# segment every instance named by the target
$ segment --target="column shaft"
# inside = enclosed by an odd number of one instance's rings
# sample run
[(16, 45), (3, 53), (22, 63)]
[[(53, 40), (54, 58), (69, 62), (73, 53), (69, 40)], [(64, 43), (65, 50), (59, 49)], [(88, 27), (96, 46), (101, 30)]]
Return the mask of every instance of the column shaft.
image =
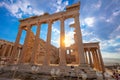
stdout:
[(52, 22), (51, 19), (48, 23), (48, 29), (47, 38), (46, 47), (46, 51), (44, 61), (44, 65), (49, 65), (50, 63), (50, 52), (51, 48), (50, 50), (51, 45), (50, 47), (51, 43), (51, 38), (52, 26)]
[(95, 63), (96, 65), (95, 61), (95, 57), (93, 49), (91, 49), (93, 61), (93, 67), (96, 68)]
[(22, 48), (19, 48), (19, 51), (17, 57), (20, 59), (21, 54), (22, 50)]
[(85, 60), (86, 58), (86, 62), (88, 65), (88, 60), (86, 50), (84, 50)]
[(105, 72), (104, 64), (103, 61), (102, 56), (100, 50), (100, 48), (98, 48), (98, 52), (101, 64), (102, 71)]
[(93, 67), (92, 63), (92, 59), (89, 47), (88, 50), (88, 54), (89, 58), (90, 66)]
[(82, 35), (80, 27), (79, 18), (79, 12), (76, 16), (75, 14), (75, 25), (76, 37), (77, 37), (76, 42), (78, 49), (78, 55), (79, 61), (79, 65), (85, 64), (86, 63), (85, 60), (84, 51), (82, 39)]
[(17, 53), (17, 48), (19, 44), (20, 39), (22, 32), (22, 30), (19, 26), (19, 29), (16, 40), (14, 44), (13, 49), (11, 56), (11, 59), (12, 63), (15, 57), (16, 51)]
[(31, 57), (31, 64), (34, 64), (35, 62), (35, 56), (36, 56), (39, 43), (40, 37), (39, 39), (40, 34), (40, 30), (41, 26), (40, 25), (42, 24), (37, 24), (37, 30), (34, 43), (33, 51)]
[(7, 49), (8, 45), (4, 45), (4, 49), (2, 55), (2, 57), (6, 57), (5, 56)]
[(97, 64), (97, 69), (100, 70), (100, 63), (97, 51), (96, 50), (95, 48), (95, 52)]
[(7, 57), (10, 57), (11, 51), (12, 53), (12, 47), (14, 46), (10, 45), (9, 50)]
[(27, 50), (27, 46), (30, 34), (31, 28), (30, 24), (29, 26), (28, 24), (27, 29), (26, 36), (23, 47), (20, 58), (18, 63), (21, 63), (25, 61), (23, 60), (24, 58), (23, 59), (25, 51)]
[(71, 49), (69, 49), (69, 53), (71, 56)]
[(64, 39), (65, 41), (65, 36), (64, 23), (64, 19), (62, 18), (59, 20), (61, 21), (60, 32), (60, 54), (59, 52), (60, 58), (60, 63), (58, 63), (62, 66), (65, 66), (66, 65), (65, 52), (65, 46)]
[(97, 63), (97, 59), (96, 54), (94, 48), (93, 50), (93, 54), (94, 62), (94, 66), (97, 70), (98, 68)]

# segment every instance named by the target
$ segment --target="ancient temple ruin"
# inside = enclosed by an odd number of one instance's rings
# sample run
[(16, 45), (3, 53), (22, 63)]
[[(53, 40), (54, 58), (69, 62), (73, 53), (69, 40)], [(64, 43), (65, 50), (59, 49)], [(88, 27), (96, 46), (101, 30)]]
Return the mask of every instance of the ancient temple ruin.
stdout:
[[(34, 66), (38, 68), (37, 71), (37, 73), (41, 73), (49, 75), (51, 74), (51, 70), (53, 69), (57, 70), (59, 69), (60, 74), (64, 76), (70, 76), (73, 68), (74, 68), (76, 75), (75, 73), (73, 76), (77, 76), (76, 74), (80, 74), (79, 73), (80, 70), (84, 70), (87, 75), (88, 78), (96, 78), (96, 74), (95, 71), (99, 71), (104, 72), (104, 65), (101, 54), (100, 49), (99, 42), (89, 43), (83, 43), (82, 39), (82, 35), (79, 21), (79, 17), (80, 3), (76, 3), (78, 4), (74, 4), (71, 6), (67, 6), (65, 11), (52, 14), (45, 13), (45, 14), (39, 16), (35, 16), (20, 20), (20, 23), (18, 32), (17, 37), (15, 43), (7, 42), (9, 41), (0, 40), (0, 53), (1, 61), (5, 61), (7, 62), (5, 63), (10, 65), (4, 69), (8, 70), (12, 69), (13, 64), (18, 66), (18, 71), (31, 72), (32, 72), (31, 68)], [(74, 20), (74, 24), (70, 25), (71, 28), (74, 28), (75, 35), (74, 36), (75, 43), (72, 45), (68, 47), (65, 47), (65, 43), (63, 42), (65, 38), (65, 30), (64, 21), (69, 18), (73, 18)], [(61, 47), (57, 48), (51, 44), (51, 38), (52, 24), (54, 21), (58, 21), (59, 20), (60, 22), (60, 46)], [(48, 23), (47, 40), (45, 41), (39, 38), (41, 29), (41, 25), (44, 23)], [(26, 31), (26, 35), (24, 43), (24, 45), (19, 44), (22, 32), (22, 30), (24, 30)], [(35, 24), (37, 27), (36, 35), (35, 36), (31, 30), (31, 29)], [(5, 59), (10, 59), (6, 61)], [(68, 52), (69, 54), (66, 53)]]

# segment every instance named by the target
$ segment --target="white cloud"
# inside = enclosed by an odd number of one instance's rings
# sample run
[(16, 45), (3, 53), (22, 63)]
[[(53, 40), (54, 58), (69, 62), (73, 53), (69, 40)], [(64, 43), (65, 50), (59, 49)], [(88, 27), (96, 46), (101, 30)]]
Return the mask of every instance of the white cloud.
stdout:
[[(6, 1), (0, 2), (0, 7), (4, 7), (10, 12), (12, 16), (14, 16), (18, 18), (22, 18), (22, 16), (26, 15), (31, 16), (35, 15), (39, 15), (43, 14), (46, 10), (47, 9), (49, 8), (50, 9), (53, 11), (57, 12), (60, 11), (64, 10), (64, 8), (68, 5), (68, 1), (61, 2), (63, 1), (61, 0), (53, 1), (55, 0), (50, 1), (44, 0), (38, 1), (24, 0), (17, 0), (17, 1), (13, 3), (13, 1), (12, 0), (9, 2), (10, 1)], [(43, 6), (46, 5), (48, 6)], [(43, 5), (40, 5), (41, 4)]]
[(57, 34), (61, 33), (60, 32), (60, 30), (56, 29), (58, 28), (52, 27), (52, 31), (56, 33)]
[(120, 38), (120, 25), (117, 25), (119, 26), (115, 29), (113, 31), (110, 35), (110, 38)]
[(118, 58), (119, 60), (120, 56), (120, 53), (112, 53), (108, 52), (110, 53), (103, 51), (102, 53), (102, 57), (105, 58)]
[(55, 13), (56, 12), (58, 12), (64, 10), (64, 8), (68, 5), (68, 1), (66, 1), (62, 3), (62, 0), (57, 0), (57, 4), (55, 3), (53, 3), (53, 4), (56, 9)]
[(93, 27), (95, 20), (95, 18), (93, 17), (89, 17), (84, 19), (84, 23), (90, 27)]
[(93, 32), (88, 32), (87, 30), (83, 29), (82, 30), (82, 35), (83, 37), (88, 36), (94, 35)]
[(25, 1), (21, 0), (18, 1), (15, 2), (17, 3), (9, 3), (5, 2), (7, 3), (3, 2), (1, 3), (2, 5), (0, 6), (4, 6), (7, 10), (8, 9), (9, 12), (14, 16), (18, 18), (22, 18), (22, 15), (34, 15), (32, 14), (37, 15), (43, 14), (43, 11), (42, 11), (35, 9), (32, 7), (30, 2), (26, 0)]
[(57, 39), (55, 40), (51, 40), (52, 44), (53, 45), (57, 47), (59, 47), (59, 43)]
[(95, 9), (99, 9), (100, 8), (102, 4), (101, 0), (98, 1), (98, 2), (92, 5)]
[(120, 10), (118, 11), (113, 12), (113, 14), (111, 15), (116, 16), (120, 15)]

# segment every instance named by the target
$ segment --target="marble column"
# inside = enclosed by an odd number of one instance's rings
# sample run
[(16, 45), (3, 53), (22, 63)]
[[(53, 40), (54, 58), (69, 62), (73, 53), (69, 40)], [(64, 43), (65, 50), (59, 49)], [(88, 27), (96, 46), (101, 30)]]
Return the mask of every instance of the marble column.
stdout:
[(31, 25), (27, 25), (27, 30), (25, 39), (22, 51), (20, 57), (19, 61), (17, 62), (20, 63), (24, 63), (24, 60), (23, 60), (25, 56), (24, 55), (25, 51), (27, 51), (27, 46), (30, 34), (31, 29)]
[(105, 72), (104, 64), (103, 61), (100, 49), (100, 47), (98, 47), (98, 51), (99, 57), (101, 64), (102, 71)]
[(60, 20), (61, 24), (60, 29), (60, 50), (59, 54), (60, 60), (59, 65), (62, 66), (66, 66), (66, 62), (65, 51), (65, 44), (64, 39), (65, 41), (65, 36), (64, 23), (64, 18), (61, 18)]
[(96, 69), (98, 69), (98, 64), (97, 66), (98, 61), (97, 63), (97, 58), (96, 54), (95, 49), (93, 49), (94, 59), (94, 64)]
[(12, 53), (12, 47), (14, 46), (10, 45), (9, 44), (10, 48), (9, 46), (9, 51), (7, 57), (10, 57), (11, 51)]
[(91, 49), (93, 61), (93, 66), (96, 70), (96, 63), (94, 51), (95, 50)]
[(51, 43), (51, 38), (52, 26), (52, 20), (49, 20), (48, 25), (47, 40), (46, 45), (46, 53), (45, 54), (44, 61), (43, 65), (49, 65), (50, 63), (50, 57), (51, 45), (50, 47)]
[(6, 52), (8, 47), (8, 45), (4, 45), (4, 49), (2, 55), (2, 57), (5, 57)]
[(79, 60), (78, 64), (81, 65), (85, 65), (86, 64), (85, 60), (84, 51), (82, 39), (82, 35), (80, 27), (79, 17), (79, 13), (78, 12), (76, 16), (75, 14), (74, 20), (75, 18), (75, 28), (76, 36), (77, 40), (76, 38), (76, 44), (78, 48), (78, 54), (77, 52), (78, 56), (78, 60)]
[(19, 46), (17, 58), (19, 58), (21, 52), (21, 48)]
[(35, 64), (36, 60), (35, 59), (37, 52), (38, 47), (40, 38), (39, 37), (40, 35), (41, 23), (38, 23), (37, 25), (37, 29), (35, 38), (33, 50), (31, 57), (31, 61), (30, 62), (31, 64)]
[(71, 55), (71, 49), (69, 49), (69, 55)]
[(88, 50), (88, 54), (89, 58), (90, 66), (93, 67), (92, 63), (92, 59), (89, 47)]
[(16, 57), (17, 59), (20, 51), (20, 47), (18, 47), (17, 50), (17, 54), (15, 55)]
[(97, 64), (97, 68), (100, 72), (100, 63), (97, 51), (97, 49), (95, 47), (95, 52)]
[(86, 63), (88, 64), (87, 52), (88, 51), (84, 50), (85, 60), (86, 58)]
[(15, 57), (16, 51), (17, 53), (17, 48), (19, 44), (20, 38), (21, 38), (22, 30), (20, 26), (19, 28), (16, 40), (14, 44), (12, 53), (11, 56), (12, 63)]

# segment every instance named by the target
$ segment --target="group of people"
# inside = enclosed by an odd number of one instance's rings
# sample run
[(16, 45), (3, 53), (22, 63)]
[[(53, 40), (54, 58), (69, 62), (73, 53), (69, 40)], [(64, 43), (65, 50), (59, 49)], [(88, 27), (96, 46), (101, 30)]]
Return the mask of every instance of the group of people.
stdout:
[(113, 78), (117, 79), (115, 80), (120, 80), (120, 72), (119, 74), (118, 70), (117, 70), (113, 72)]

